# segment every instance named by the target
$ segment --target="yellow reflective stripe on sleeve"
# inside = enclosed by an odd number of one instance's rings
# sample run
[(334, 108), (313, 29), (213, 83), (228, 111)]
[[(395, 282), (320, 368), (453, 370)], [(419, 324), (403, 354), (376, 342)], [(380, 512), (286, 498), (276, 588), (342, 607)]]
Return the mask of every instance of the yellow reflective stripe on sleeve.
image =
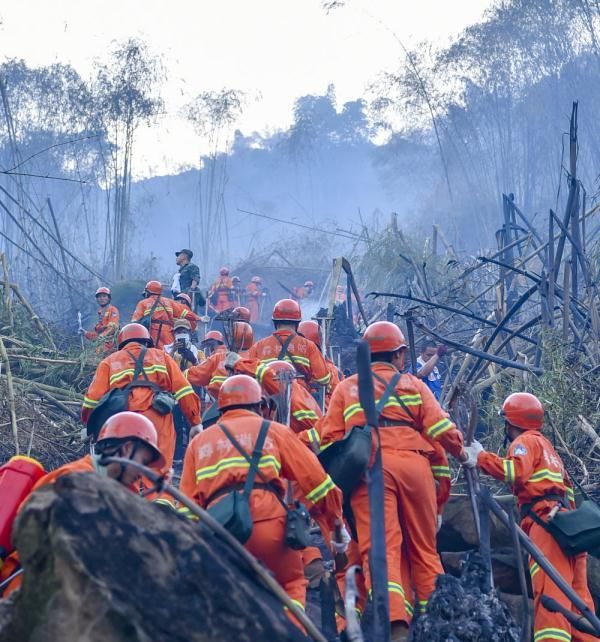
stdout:
[(351, 417), (360, 412), (362, 412), (362, 408), (360, 403), (353, 403), (346, 407), (343, 412), (344, 420), (347, 422)]
[(548, 469), (539, 469), (534, 471), (530, 478), (529, 478), (528, 482), (532, 483), (536, 483), (544, 481), (548, 481), (555, 482), (560, 484), (564, 483), (563, 477), (560, 472), (552, 471)]
[(531, 580), (538, 573), (540, 569), (539, 565), (535, 562), (531, 562), (529, 569)]
[(431, 468), (434, 478), (451, 478), (450, 468), (448, 466), (436, 465), (432, 465)]
[[(110, 376), (109, 381), (110, 384), (116, 383), (118, 381), (129, 375), (133, 376), (135, 371), (133, 368), (129, 368), (115, 373)], [(168, 371), (165, 365), (159, 364), (155, 364), (150, 366), (144, 366), (143, 371), (148, 375), (153, 374), (158, 372), (168, 374)]]
[(336, 442), (333, 441), (321, 446), (321, 452), (322, 452), (328, 448)]
[(310, 428), (312, 429), (307, 430), (307, 435), (311, 443), (317, 446), (320, 446), (320, 436), (318, 432), (315, 428)]
[(505, 459), (501, 462), (503, 463), (504, 481), (508, 483), (513, 483), (515, 479), (515, 473), (514, 462), (511, 460)]
[(307, 358), (297, 355), (294, 354), (286, 356), (285, 360), (287, 361), (291, 361), (292, 363), (301, 365), (306, 367), (310, 367), (310, 360)]
[(218, 384), (216, 383), (221, 383), (221, 384), (227, 380), (227, 376), (214, 376), (209, 380), (209, 385)]
[[(196, 470), (196, 481), (198, 482), (204, 479), (208, 479), (213, 478), (225, 470), (232, 468), (238, 468), (249, 469), (251, 465), (242, 457), (231, 457), (222, 459), (214, 465), (203, 467)], [(266, 468), (273, 467), (278, 474), (281, 469), (281, 463), (272, 455), (263, 455), (260, 460), (259, 464), (259, 468)]]
[[(295, 599), (291, 598), (290, 598), (293, 603), (300, 609), (303, 611), (305, 611), (305, 607), (304, 607), (303, 603)], [(284, 610), (289, 610), (288, 607), (284, 607)]]
[(549, 627), (538, 630), (534, 632), (534, 642), (540, 642), (544, 640), (550, 640), (562, 642), (571, 642), (571, 633), (563, 629), (557, 628), (553, 628)]
[(435, 439), (439, 438), (443, 434), (452, 428), (453, 424), (448, 418), (443, 418), (426, 429), (426, 433), (430, 438)]
[(183, 387), (174, 393), (174, 396), (177, 401), (186, 396), (192, 394), (194, 394), (194, 391), (191, 385), (188, 385)]
[(95, 400), (84, 396), (83, 405), (84, 408), (92, 409), (96, 407), (98, 405), (99, 401), (100, 400)]
[(312, 419), (317, 420), (318, 418), (317, 414), (311, 410), (303, 409), (305, 410), (299, 410), (292, 413), (293, 417), (298, 420), (307, 419)]
[(262, 383), (264, 375), (268, 367), (268, 364), (261, 362), (257, 368), (255, 374), (256, 378), (259, 383)]
[(329, 492), (335, 488), (335, 485), (329, 475), (327, 475), (324, 481), (311, 491), (306, 494), (306, 499), (312, 502), (312, 503), (316, 503), (324, 498)]
[(428, 600), (419, 600), (418, 603), (419, 612), (423, 614), (426, 610), (428, 602)]
[(566, 496), (568, 500), (574, 502), (575, 500), (575, 495), (574, 491), (571, 487), (567, 487), (566, 490)]
[(184, 318), (187, 316), (189, 311), (188, 312), (187, 308), (183, 310), (180, 317), (181, 318), (183, 319)]
[(184, 506), (177, 508), (177, 513), (187, 519), (194, 521), (199, 521), (199, 517), (193, 513), (190, 509)]
[(176, 504), (174, 500), (170, 500), (166, 498), (158, 498), (152, 501), (152, 503), (160, 505), (165, 506), (176, 512), (177, 510)]
[(323, 385), (327, 384), (330, 381), (331, 377), (330, 373), (329, 373), (323, 377), (314, 379), (315, 382)]

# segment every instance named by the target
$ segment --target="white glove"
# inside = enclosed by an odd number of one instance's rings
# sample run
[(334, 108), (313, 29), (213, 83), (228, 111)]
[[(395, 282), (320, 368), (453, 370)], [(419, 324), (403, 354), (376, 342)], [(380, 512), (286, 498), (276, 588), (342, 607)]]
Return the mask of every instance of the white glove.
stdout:
[(238, 353), (232, 352), (228, 352), (225, 358), (223, 363), (224, 367), (228, 370), (233, 370), (235, 365), (241, 358)]
[(203, 323), (209, 323), (210, 319), (210, 317), (205, 315), (200, 317), (200, 321)]
[(443, 521), (442, 515), (438, 514), (437, 517), (436, 533), (440, 531)]
[(344, 524), (340, 533), (342, 542), (337, 542), (334, 540), (330, 541), (332, 551), (335, 555), (343, 553), (347, 551), (351, 538)]
[(190, 440), (198, 434), (202, 432), (203, 431), (203, 427), (202, 422), (191, 427), (189, 433), (189, 438)]
[(480, 442), (473, 440), (472, 445), (464, 447), (464, 451), (467, 456), (466, 460), (461, 463), (468, 468), (475, 468), (477, 465), (477, 460), (480, 453), (484, 451), (484, 449)]

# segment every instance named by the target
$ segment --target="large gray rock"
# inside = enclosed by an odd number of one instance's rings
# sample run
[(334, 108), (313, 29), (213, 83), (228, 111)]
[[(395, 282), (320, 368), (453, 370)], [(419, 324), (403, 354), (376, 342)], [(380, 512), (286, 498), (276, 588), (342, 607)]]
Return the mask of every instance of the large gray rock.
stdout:
[(16, 541), (25, 571), (23, 585), (10, 609), (2, 609), (4, 625), (0, 631), (0, 642), (200, 642), (289, 641), (306, 639), (289, 621), (279, 603), (260, 583), (235, 552), (209, 530), (139, 498), (114, 482), (95, 475), (78, 474), (64, 477), (34, 494), (20, 515), (16, 528)]

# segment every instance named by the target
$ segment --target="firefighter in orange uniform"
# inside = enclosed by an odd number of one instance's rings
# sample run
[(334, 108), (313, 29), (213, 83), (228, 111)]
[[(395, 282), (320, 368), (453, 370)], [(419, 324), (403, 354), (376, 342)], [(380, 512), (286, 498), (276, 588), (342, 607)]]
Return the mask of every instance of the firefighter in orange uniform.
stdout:
[[(154, 348), (148, 330), (140, 324), (132, 323), (123, 327), (118, 338), (119, 350), (100, 361), (93, 379), (84, 397), (82, 412), (82, 421), (86, 425), (91, 413), (105, 394), (114, 388), (122, 388), (129, 384), (133, 384), (130, 390), (128, 408), (149, 418), (156, 428), (158, 435), (158, 446), (166, 461), (165, 471), (172, 466), (176, 437), (172, 413), (163, 414), (162, 410), (155, 409), (154, 405), (156, 392), (170, 392), (193, 428), (200, 424), (199, 399), (173, 359), (162, 350)], [(133, 378), (137, 364), (144, 368), (137, 380), (140, 384), (136, 386)]]
[(260, 321), (261, 300), (264, 295), (262, 288), (262, 279), (258, 276), (253, 276), (246, 288), (246, 302), (250, 312), (250, 323), (256, 323)]
[(192, 310), (192, 301), (190, 296), (185, 293), (180, 293), (175, 297), (175, 301), (183, 306), (183, 308), (179, 313), (178, 317), (189, 321), (192, 333), (196, 331), (198, 322), (201, 321), (201, 317)]
[[(131, 460), (143, 465), (159, 469), (164, 467), (165, 461), (158, 447), (157, 433), (151, 421), (141, 415), (131, 412), (123, 412), (112, 416), (105, 424), (100, 432), (94, 448), (95, 455), (88, 455), (60, 467), (41, 477), (32, 488), (32, 493), (40, 487), (53, 483), (60, 477), (74, 473), (91, 473), (100, 472), (124, 485), (134, 492), (138, 492), (135, 482), (139, 479), (139, 473), (135, 468), (112, 463), (103, 468), (98, 463), (103, 455), (116, 456)], [(7, 558), (0, 569), (0, 583), (9, 578), (20, 566), (18, 551), (13, 551)], [(0, 593), (0, 597), (5, 598), (21, 586), (21, 576), (16, 576)]]
[[(224, 359), (217, 365), (212, 375), (208, 385), (208, 392), (213, 399), (217, 399), (220, 388), (231, 372), (226, 366), (227, 358), (236, 360), (246, 358), (248, 349), (252, 346), (253, 340), (253, 330), (249, 323), (242, 321), (236, 321), (233, 325), (231, 352), (227, 352)], [(242, 372), (239, 374), (247, 374)]]
[(298, 303), (290, 299), (282, 299), (275, 304), (272, 317), (275, 329), (272, 335), (261, 340), (254, 344), (247, 354), (250, 359), (257, 359), (262, 363), (278, 360), (290, 361), (299, 373), (304, 376), (304, 383), (307, 387), (311, 384), (325, 386), (329, 384), (331, 377), (323, 356), (313, 342), (297, 334), (298, 325), (301, 321), (301, 311)]
[(224, 344), (224, 338), (220, 331), (210, 330), (201, 344), (209, 354), (208, 358), (201, 363), (188, 369), (185, 374), (189, 382), (196, 387), (206, 387), (217, 382), (212, 380), (217, 370), (224, 360), (227, 354), (227, 350)]
[(107, 354), (115, 350), (116, 346), (115, 340), (119, 330), (120, 317), (118, 309), (111, 302), (111, 292), (109, 288), (105, 287), (101, 287), (96, 290), (95, 297), (99, 305), (98, 312), (98, 321), (94, 328), (94, 331), (82, 331), (87, 340), (101, 342), (103, 345), (98, 345), (96, 352), (99, 354)]
[(173, 329), (174, 319), (185, 317), (186, 313), (185, 308), (182, 304), (162, 295), (162, 284), (158, 281), (154, 280), (148, 282), (145, 287), (142, 300), (138, 302), (132, 317), (132, 322), (138, 322), (148, 327), (155, 348), (162, 349), (165, 345), (174, 342)]
[(293, 288), (292, 290), (293, 296), (296, 301), (300, 301), (311, 296), (314, 290), (314, 283), (310, 280), (306, 280), (303, 286)]
[[(321, 334), (319, 324), (315, 321), (311, 320), (301, 321), (298, 327), (298, 334), (315, 343), (320, 352), (322, 345)], [(328, 401), (335, 388), (339, 383), (341, 378), (339, 371), (331, 359), (324, 355), (324, 358), (331, 377), (326, 392)]]
[(211, 303), (211, 307), (218, 313), (228, 309), (234, 307), (233, 288), (233, 283), (232, 279), (229, 275), (229, 268), (223, 266), (219, 272), (219, 276), (209, 289), (208, 296)]
[[(250, 495), (250, 508), (254, 526), (245, 548), (265, 564), (295, 603), (304, 609), (306, 598), (306, 580), (304, 576), (301, 551), (285, 547), (286, 513), (274, 493), (283, 498), (287, 479), (298, 483), (308, 506), (320, 513), (333, 530), (342, 512), (342, 495), (311, 452), (302, 445), (287, 427), (275, 422), (270, 423), (259, 463), (261, 474)], [(197, 435), (190, 443), (186, 452), (180, 487), (183, 492), (205, 508), (210, 507), (228, 492), (244, 484), (249, 466), (220, 428), (216, 425)], [(218, 403), (222, 414), (221, 421), (248, 454), (252, 454), (263, 420), (259, 415), (262, 392), (258, 383), (246, 375), (235, 375), (227, 380), (220, 389)], [(344, 539), (346, 547), (349, 539), (346, 532)]]
[[(542, 433), (544, 417), (544, 409), (538, 398), (529, 393), (513, 393), (506, 398), (500, 414), (504, 417), (506, 434), (511, 443), (506, 458), (485, 451), (477, 441), (466, 448), (468, 459), (465, 465), (471, 467), (477, 466), (487, 474), (510, 485), (517, 498), (517, 503), (521, 513), (521, 527), (557, 570), (594, 612), (594, 606), (587, 582), (587, 554), (568, 557), (543, 525), (552, 511), (574, 508), (574, 493), (563, 463), (550, 442)], [(553, 598), (566, 609), (576, 611), (570, 602), (532, 558), (529, 567), (534, 596), (534, 641), (591, 642), (600, 638), (582, 633), (573, 628), (562, 614), (547, 611), (541, 603), (542, 594)]]
[[(465, 459), (461, 435), (424, 383), (409, 373), (399, 376), (380, 416), (380, 428), (385, 486), (385, 525), (392, 640), (406, 640), (410, 618), (405, 601), (405, 590), (402, 583), (402, 545), (405, 541), (414, 584), (420, 606), (423, 610), (435, 585), (436, 576), (443, 572), (436, 546), (437, 508), (435, 483), (428, 456), (435, 451), (426, 438), (436, 441), (454, 456)], [(407, 345), (397, 325), (384, 321), (371, 324), (363, 334), (370, 347), (375, 398), (380, 399), (391, 380), (403, 370)], [(320, 425), (322, 448), (344, 436), (354, 425), (364, 425), (365, 419), (359, 399), (357, 374), (339, 383), (333, 394), (327, 412)], [(370, 545), (369, 508), (367, 485), (361, 482), (351, 499), (367, 585), (370, 589), (368, 557)]]

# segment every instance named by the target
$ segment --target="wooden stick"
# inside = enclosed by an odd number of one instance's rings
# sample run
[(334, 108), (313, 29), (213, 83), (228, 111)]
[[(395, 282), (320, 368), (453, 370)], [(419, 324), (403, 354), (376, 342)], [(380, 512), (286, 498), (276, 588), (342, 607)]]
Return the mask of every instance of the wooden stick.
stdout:
[(47, 339), (53, 350), (56, 351), (57, 349), (52, 337), (47, 327), (44, 325), (27, 300), (22, 294), (17, 284), (11, 284), (11, 288), (22, 304), (26, 309), (30, 315), (32, 320), (38, 329)]
[(11, 331), (14, 331), (14, 321), (12, 311), (11, 292), (7, 261), (5, 253), (0, 254), (0, 259), (2, 263), (3, 273), (3, 286), (4, 306), (7, 312), (8, 320)]
[(13, 382), (9, 359), (3, 342), (0, 338), (0, 356), (5, 367), (5, 375), (7, 383), (7, 399), (10, 415), (11, 424), (15, 447), (15, 454), (18, 456), (19, 452), (18, 431), (13, 383)]
[(12, 359), (17, 360), (19, 359), (37, 362), (54, 364), (69, 365), (80, 365), (80, 361), (72, 360), (50, 359), (51, 358), (36, 357), (19, 354), (10, 353), (9, 356)]

